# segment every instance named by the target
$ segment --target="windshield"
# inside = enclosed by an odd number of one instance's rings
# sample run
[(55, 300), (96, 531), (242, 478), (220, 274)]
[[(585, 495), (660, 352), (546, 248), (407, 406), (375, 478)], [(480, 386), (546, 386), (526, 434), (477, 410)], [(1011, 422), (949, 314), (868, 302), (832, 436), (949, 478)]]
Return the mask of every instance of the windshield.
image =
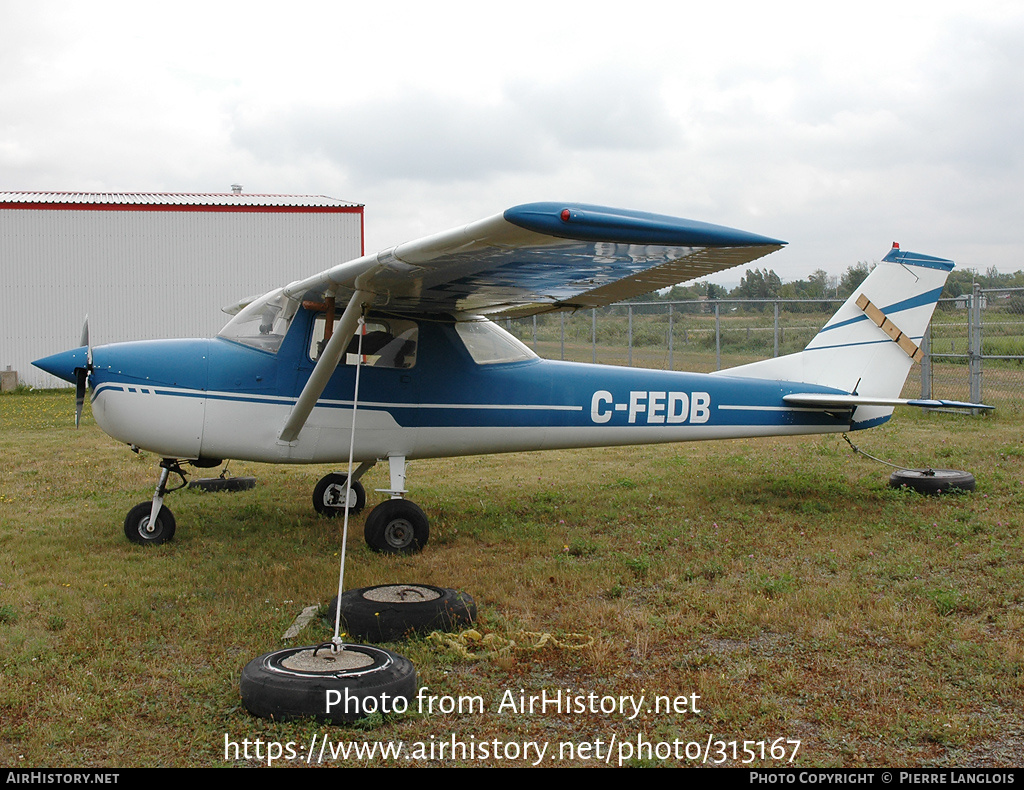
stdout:
[(537, 358), (533, 351), (509, 333), (487, 320), (456, 323), (456, 330), (476, 364), (491, 364), (523, 361)]
[(219, 337), (273, 353), (278, 351), (290, 324), (299, 306), (299, 302), (283, 293), (283, 289), (278, 289), (251, 303), (234, 317), (219, 333)]

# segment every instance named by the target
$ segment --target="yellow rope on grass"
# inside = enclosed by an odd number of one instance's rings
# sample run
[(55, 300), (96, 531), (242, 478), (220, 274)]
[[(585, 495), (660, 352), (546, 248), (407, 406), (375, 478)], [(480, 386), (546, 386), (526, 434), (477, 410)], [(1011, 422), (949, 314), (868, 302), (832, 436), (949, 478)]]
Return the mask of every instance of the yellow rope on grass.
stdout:
[(582, 634), (569, 634), (562, 638), (556, 637), (549, 633), (520, 631), (515, 634), (515, 639), (500, 636), (494, 633), (483, 635), (475, 629), (469, 629), (457, 634), (434, 631), (427, 638), (441, 646), (446, 647), (467, 660), (478, 660), (492, 658), (508, 653), (516, 649), (523, 651), (534, 651), (550, 646), (566, 650), (579, 650), (592, 646), (595, 641), (593, 637)]

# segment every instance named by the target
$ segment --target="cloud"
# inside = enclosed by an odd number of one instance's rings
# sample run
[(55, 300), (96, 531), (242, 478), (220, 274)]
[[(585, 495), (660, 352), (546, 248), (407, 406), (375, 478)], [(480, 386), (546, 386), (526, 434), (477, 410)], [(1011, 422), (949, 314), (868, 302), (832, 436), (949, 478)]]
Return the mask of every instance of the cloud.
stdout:
[(533, 120), (516, 114), (507, 106), (480, 106), (461, 99), (436, 95), (406, 94), (387, 101), (371, 101), (337, 107), (295, 107), (284, 116), (250, 117), (243, 113), (234, 118), (232, 141), (259, 158), (271, 162), (323, 159), (347, 172), (355, 181), (406, 179), (430, 181), (484, 178), (501, 171), (541, 169), (545, 155), (544, 147), (537, 144), (538, 133)]
[(241, 107), (233, 114), (233, 142), (263, 160), (322, 159), (344, 170), (354, 181), (411, 180), (448, 183), (454, 180), (487, 179), (503, 173), (550, 173), (575, 152), (609, 150), (628, 152), (658, 150), (679, 139), (678, 129), (663, 108), (657, 83), (642, 73), (605, 69), (596, 73), (550, 82), (511, 81), (490, 102), (436, 91), (401, 91), (384, 98), (327, 106), (296, 106), (283, 111), (253, 113)]
[(959, 3), (930, 3), (926, 11), (869, 0), (854, 14), (818, 3), (773, 5), (738, 3), (676, 9), (596, 4), (587, 14), (539, 3), (513, 13), (477, 4), (344, 6), (304, 2), (289, 16), (268, 5), (183, 3), (172, 12), (142, 4), (9, 4), (0, 34), (0, 176), (6, 189), (221, 190), (238, 181), (249, 191), (323, 193), (367, 204), (367, 246), (398, 242), (471, 220), (514, 203), (540, 199), (604, 202), (744, 227), (792, 241), (785, 255), (809, 271), (835, 260), (839, 269), (871, 256), (875, 239), (897, 235), (925, 252), (991, 261), (1003, 269), (1017, 268), (1024, 133), (1024, 17), (1015, 4), (978, 0), (965, 12)]

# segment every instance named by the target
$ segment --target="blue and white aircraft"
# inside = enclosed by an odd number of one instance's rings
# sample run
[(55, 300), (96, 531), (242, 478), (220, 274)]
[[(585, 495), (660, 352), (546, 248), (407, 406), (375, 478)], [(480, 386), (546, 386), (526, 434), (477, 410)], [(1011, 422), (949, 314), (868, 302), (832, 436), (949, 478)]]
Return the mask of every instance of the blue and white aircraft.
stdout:
[(597, 307), (752, 261), (784, 246), (779, 240), (724, 227), (654, 214), (579, 204), (536, 203), (519, 206), (472, 224), (349, 261), (228, 309), (235, 314), (216, 338), (125, 342), (92, 348), (85, 336), (82, 347), (38, 360), (35, 365), (78, 386), (78, 413), (89, 383), (94, 418), (109, 436), (162, 458), (155, 495), (131, 510), (124, 524), (128, 539), (146, 545), (170, 540), (176, 521), (164, 501), (171, 472), (185, 484), (185, 465), (206, 469), (228, 459), (297, 464), (349, 464), (350, 474), (328, 473), (314, 489), (314, 506), (326, 516), (362, 510), (367, 497), (359, 478), (384, 458), (390, 466), (389, 497), (370, 512), (363, 528), (368, 545), (381, 552), (414, 552), (428, 543), (429, 523), (424, 511), (406, 498), (406, 466), (410, 459), (536, 450), (852, 431), (888, 421), (895, 405), (971, 405), (898, 398), (953, 261), (893, 249), (802, 352), (704, 375), (544, 360), (488, 319)]

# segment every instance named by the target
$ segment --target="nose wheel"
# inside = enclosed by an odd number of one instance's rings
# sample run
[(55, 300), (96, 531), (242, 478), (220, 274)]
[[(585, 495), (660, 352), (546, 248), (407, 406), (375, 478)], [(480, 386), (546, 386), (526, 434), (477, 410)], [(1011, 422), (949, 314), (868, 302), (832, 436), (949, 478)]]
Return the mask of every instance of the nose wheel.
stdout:
[[(124, 525), (124, 532), (129, 541), (142, 545), (156, 545), (164, 543), (172, 539), (176, 526), (174, 517), (170, 510), (163, 506), (163, 501), (166, 494), (184, 487), (187, 483), (186, 475), (178, 460), (165, 458), (160, 462), (161, 474), (152, 500), (138, 504), (128, 512)], [(169, 489), (166, 482), (172, 472), (181, 479), (181, 484)]]
[(155, 522), (151, 522), (152, 503), (147, 501), (137, 505), (129, 511), (124, 523), (124, 531), (128, 540), (134, 543), (142, 545), (156, 545), (164, 543), (172, 539), (176, 528), (175, 518), (170, 510), (165, 507), (161, 508)]

